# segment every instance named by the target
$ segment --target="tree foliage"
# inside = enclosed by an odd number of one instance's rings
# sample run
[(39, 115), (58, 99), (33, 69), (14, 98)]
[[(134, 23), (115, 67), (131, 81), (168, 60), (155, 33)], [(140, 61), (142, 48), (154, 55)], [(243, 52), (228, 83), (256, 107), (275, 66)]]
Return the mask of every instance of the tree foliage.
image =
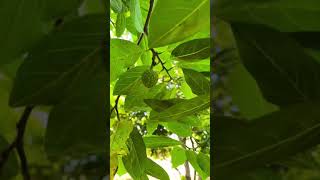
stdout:
[(319, 142), (319, 85), (318, 80), (320, 69), (318, 52), (318, 42), (312, 41), (310, 37), (318, 38), (319, 23), (315, 21), (319, 15), (319, 3), (311, 0), (301, 1), (268, 1), (260, 2), (252, 0), (233, 1), (225, 0), (218, 0), (213, 2), (213, 36), (216, 52), (213, 59), (214, 84), (213, 95), (215, 109), (212, 116), (215, 123), (214, 129), (213, 159), (214, 165), (211, 167), (214, 179), (220, 180), (245, 179), (259, 180), (264, 179), (319, 179), (318, 169), (319, 165), (317, 155)]
[[(209, 159), (210, 145), (209, 112), (210, 96), (210, 69), (205, 67), (209, 67), (210, 61), (210, 11), (209, 0), (193, 0), (189, 1), (179, 0), (171, 1), (167, 0), (149, 1), (129, 0), (125, 1), (117, 0), (111, 0), (111, 17), (110, 21), (111, 37), (111, 85), (111, 111), (110, 127), (111, 135), (110, 153), (111, 157), (111, 179), (117, 174), (122, 175), (125, 171), (134, 179), (148, 179), (148, 175), (163, 180), (170, 179), (166, 171), (152, 159), (156, 159), (153, 152), (160, 150), (164, 152), (171, 152), (172, 168), (185, 164), (190, 167), (189, 161), (198, 174), (204, 179), (210, 176), (210, 163)], [(190, 172), (182, 172), (190, 178)], [(185, 142), (193, 142), (192, 146)]]

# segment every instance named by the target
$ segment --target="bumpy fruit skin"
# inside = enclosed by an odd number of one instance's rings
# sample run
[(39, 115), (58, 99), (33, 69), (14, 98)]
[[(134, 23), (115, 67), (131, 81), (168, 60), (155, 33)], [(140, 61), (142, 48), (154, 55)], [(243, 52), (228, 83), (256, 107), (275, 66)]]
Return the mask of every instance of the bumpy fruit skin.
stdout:
[(156, 71), (150, 70), (146, 70), (142, 75), (142, 81), (145, 87), (150, 88), (156, 85), (158, 80), (158, 73)]

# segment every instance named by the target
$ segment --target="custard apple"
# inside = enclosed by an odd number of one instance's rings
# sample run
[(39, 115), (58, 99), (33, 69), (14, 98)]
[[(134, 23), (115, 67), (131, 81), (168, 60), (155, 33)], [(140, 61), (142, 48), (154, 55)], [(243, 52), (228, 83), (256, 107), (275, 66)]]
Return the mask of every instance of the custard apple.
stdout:
[(146, 70), (142, 75), (142, 81), (145, 87), (150, 88), (156, 85), (158, 80), (158, 73), (156, 71), (150, 70)]

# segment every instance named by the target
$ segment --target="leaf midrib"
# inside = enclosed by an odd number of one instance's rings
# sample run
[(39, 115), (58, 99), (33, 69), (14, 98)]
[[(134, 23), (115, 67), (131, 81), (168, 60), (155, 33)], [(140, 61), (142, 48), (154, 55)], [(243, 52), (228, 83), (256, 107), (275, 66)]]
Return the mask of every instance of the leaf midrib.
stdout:
[(174, 26), (161, 36), (150, 45), (151, 48), (152, 46), (153, 48), (154, 44), (156, 44), (161, 40), (167, 36), (167, 35), (173, 31), (178, 27), (184, 22), (188, 19), (197, 11), (207, 2), (207, 0), (203, 0), (193, 11), (190, 11), (192, 12), (188, 14), (190, 15), (188, 15), (180, 21), (176, 23), (176, 25)]
[(74, 70), (81, 66), (81, 65), (86, 63), (89, 59), (90, 61), (90, 57), (94, 55), (102, 48), (100, 47), (98, 47), (81, 59), (78, 64), (76, 64), (67, 71), (62, 73), (61, 76), (55, 79), (46, 85), (41, 88), (37, 91), (31, 95), (30, 96), (26, 96), (19, 101), (13, 104), (13, 106), (18, 105), (26, 101), (26, 100), (31, 98), (31, 99), (44, 91), (52, 86), (53, 86), (59, 83), (64, 78), (70, 74), (74, 72)]
[(320, 128), (320, 123), (317, 124), (310, 128), (308, 128), (299, 133), (296, 133), (298, 134), (280, 141), (279, 142), (272, 145), (263, 147), (253, 152), (246, 154), (248, 155), (241, 156), (238, 158), (233, 159), (222, 163), (221, 164), (217, 164), (216, 163), (215, 168), (222, 168), (226, 166), (231, 165), (238, 162), (252, 157), (256, 155), (262, 154), (268, 151), (270, 151), (288, 142), (290, 142), (294, 141), (318, 128)]

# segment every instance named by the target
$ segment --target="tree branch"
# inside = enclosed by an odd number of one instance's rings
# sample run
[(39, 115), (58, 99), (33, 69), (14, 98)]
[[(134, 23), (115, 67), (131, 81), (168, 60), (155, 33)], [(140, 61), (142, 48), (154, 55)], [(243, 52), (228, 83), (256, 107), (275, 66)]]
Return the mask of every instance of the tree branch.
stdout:
[(31, 179), (29, 171), (28, 164), (24, 148), (24, 135), (26, 128), (27, 122), (34, 107), (32, 106), (27, 106), (24, 111), (16, 127), (17, 129), (17, 135), (15, 139), (10, 145), (7, 149), (2, 152), (0, 158), (0, 173), (4, 165), (7, 161), (9, 157), (11, 152), (15, 149), (17, 150), (21, 165), (21, 169), (24, 180), (29, 180)]
[(147, 35), (148, 35), (148, 29), (149, 23), (151, 16), (151, 15), (153, 8), (154, 4), (154, 0), (150, 0), (148, 12), (144, 26), (143, 31), (144, 29), (144, 32), (140, 34), (138, 41), (137, 45), (138, 44), (139, 46), (143, 38), (144, 34)]

